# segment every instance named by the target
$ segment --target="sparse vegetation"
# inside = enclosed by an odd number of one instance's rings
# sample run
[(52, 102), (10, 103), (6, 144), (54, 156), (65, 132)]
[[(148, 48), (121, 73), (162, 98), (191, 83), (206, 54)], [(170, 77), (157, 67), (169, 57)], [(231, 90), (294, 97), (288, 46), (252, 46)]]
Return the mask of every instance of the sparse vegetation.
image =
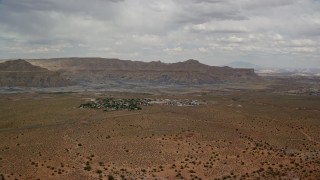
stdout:
[(101, 170), (97, 170), (96, 172), (97, 174), (101, 174), (103, 172)]
[(92, 169), (90, 165), (86, 165), (84, 168), (84, 170), (88, 171), (92, 171), (90, 170)]
[[(24, 179), (31, 174), (37, 178), (45, 175), (57, 179), (61, 178), (72, 179), (74, 170), (81, 176), (91, 176), (98, 179), (142, 179), (148, 177), (156, 179), (164, 175), (171, 179), (258, 179), (279, 179), (287, 177), (306, 179), (314, 179), (320, 175), (319, 164), (319, 146), (317, 134), (319, 132), (318, 111), (313, 110), (320, 105), (318, 99), (311, 100), (307, 97), (290, 98), (258, 91), (239, 90), (235, 92), (229, 90), (227, 95), (216, 95), (214, 90), (209, 96), (201, 93), (178, 95), (149, 95), (154, 99), (178, 98), (183, 99), (190, 99), (197, 98), (206, 100), (209, 105), (184, 107), (164, 104), (153, 105), (140, 112), (120, 112), (104, 113), (92, 110), (83, 110), (73, 107), (81, 102), (84, 96), (94, 96), (90, 94), (42, 94), (34, 101), (29, 98), (39, 94), (26, 95), (20, 94), (0, 96), (0, 117), (5, 120), (0, 122), (1, 128), (0, 134), (2, 138), (0, 149), (1, 154), (0, 161), (2, 165), (1, 172), (6, 179)], [(9, 159), (12, 163), (25, 164), (24, 171), (19, 171), (20, 166), (16, 166), (17, 170), (5, 164)], [(230, 102), (235, 103), (241, 103), (242, 107), (228, 106)], [(311, 107), (302, 110), (295, 107)], [(129, 94), (123, 94), (125, 98), (130, 97)], [(232, 97), (239, 97), (233, 102)], [(21, 176), (15, 173), (10, 172), (20, 172)], [(18, 127), (17, 131), (11, 127)], [(142, 97), (139, 94), (133, 97)], [(219, 103), (209, 104), (214, 101)], [(25, 144), (29, 141), (36, 142)], [(32, 126), (28, 125), (27, 119)], [(20, 97), (29, 97), (24, 99)]]
[(108, 175), (108, 180), (114, 180), (114, 177), (112, 175)]

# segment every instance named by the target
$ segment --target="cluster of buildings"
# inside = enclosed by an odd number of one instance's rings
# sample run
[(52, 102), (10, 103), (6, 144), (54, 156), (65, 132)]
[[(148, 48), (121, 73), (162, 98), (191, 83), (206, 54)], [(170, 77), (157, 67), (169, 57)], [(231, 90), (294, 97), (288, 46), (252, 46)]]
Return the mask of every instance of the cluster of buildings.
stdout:
[(108, 98), (99, 98), (97, 99), (91, 99), (90, 102), (85, 103), (80, 105), (79, 108), (87, 108), (100, 109), (104, 109), (104, 111), (127, 110), (140, 110), (143, 108), (140, 106), (146, 106), (156, 104), (163, 105), (184, 106), (196, 106), (208, 104), (206, 102), (197, 100), (183, 99), (155, 99), (145, 98), (141, 99), (137, 98), (133, 99)]
[(184, 99), (153, 99), (147, 103), (152, 104), (161, 104), (165, 105), (182, 106), (193, 106), (206, 105), (207, 103), (203, 101), (196, 100)]
[(287, 91), (288, 94), (299, 95), (307, 95), (316, 96), (320, 96), (320, 88), (302, 88), (304, 89), (292, 90)]

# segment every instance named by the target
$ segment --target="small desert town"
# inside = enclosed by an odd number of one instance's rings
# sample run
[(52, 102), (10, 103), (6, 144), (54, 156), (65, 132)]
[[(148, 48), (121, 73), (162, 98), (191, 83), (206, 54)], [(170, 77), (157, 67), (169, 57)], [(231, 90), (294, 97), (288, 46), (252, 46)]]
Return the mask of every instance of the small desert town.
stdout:
[(170, 105), (177, 106), (196, 106), (203, 105), (207, 104), (204, 102), (200, 102), (197, 100), (181, 99), (183, 100), (173, 99), (146, 99), (148, 98), (140, 99), (122, 99), (106, 98), (104, 99), (91, 99), (91, 102), (86, 103), (79, 106), (81, 108), (94, 108), (96, 109), (105, 108), (105, 111), (114, 110), (121, 110), (125, 109), (130, 110), (142, 110), (141, 106), (146, 106), (154, 104)]

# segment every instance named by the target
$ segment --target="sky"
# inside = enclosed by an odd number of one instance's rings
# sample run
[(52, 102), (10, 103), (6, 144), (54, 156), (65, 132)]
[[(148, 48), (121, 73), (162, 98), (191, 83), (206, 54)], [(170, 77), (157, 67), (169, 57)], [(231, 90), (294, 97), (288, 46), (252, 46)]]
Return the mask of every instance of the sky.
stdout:
[(126, 59), (144, 61), (160, 61), (170, 63), (192, 59), (196, 59), (203, 63), (211, 65), (224, 65), (234, 61), (240, 61), (252, 63), (264, 67), (274, 67), (287, 68), (307, 67), (320, 68), (320, 0), (160, 0), (39, 0), (0, 0), (0, 59), (29, 58), (80, 57), (98, 57)]

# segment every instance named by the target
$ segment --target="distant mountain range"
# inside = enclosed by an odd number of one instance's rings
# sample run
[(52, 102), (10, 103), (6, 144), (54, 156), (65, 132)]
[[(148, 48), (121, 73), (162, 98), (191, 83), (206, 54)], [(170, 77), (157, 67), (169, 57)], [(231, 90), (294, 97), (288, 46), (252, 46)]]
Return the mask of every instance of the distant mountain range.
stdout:
[(203, 64), (196, 60), (191, 59), (183, 62), (171, 63), (163, 63), (159, 61), (155, 62), (145, 62), (115, 59), (95, 58), (57, 58), (53, 59), (44, 59), (22, 60), (7, 61), (0, 64), (0, 69), (1, 77), (0, 86), (6, 86), (10, 87), (14, 86), (41, 87), (69, 86), (72, 83), (77, 85), (98, 84), (119, 83), (159, 85), (193, 85), (210, 84), (233, 83), (241, 83), (257, 81), (260, 78), (255, 74), (253, 69), (244, 69), (225, 67), (210, 66)]
[(253, 81), (258, 78), (253, 69), (236, 69), (228, 67), (222, 67), (210, 66), (203, 64), (196, 60), (191, 59), (183, 62), (171, 63), (163, 63), (159, 61), (155, 62), (146, 62), (114, 59), (96, 58), (62, 58), (58, 59), (51, 59), (29, 60), (29, 62), (35, 65), (49, 69), (49, 70), (62, 72), (65, 77), (68, 77), (77, 83), (105, 83), (109, 82), (128, 83), (161, 84), (165, 85), (172, 84), (172, 85), (179, 84), (188, 85), (209, 84), (213, 84), (231, 82), (242, 82)]
[(264, 67), (256, 65), (252, 63), (237, 61), (235, 61), (225, 65), (234, 68), (253, 68), (258, 75), (269, 76), (320, 76), (320, 68), (284, 68), (268, 67)]

